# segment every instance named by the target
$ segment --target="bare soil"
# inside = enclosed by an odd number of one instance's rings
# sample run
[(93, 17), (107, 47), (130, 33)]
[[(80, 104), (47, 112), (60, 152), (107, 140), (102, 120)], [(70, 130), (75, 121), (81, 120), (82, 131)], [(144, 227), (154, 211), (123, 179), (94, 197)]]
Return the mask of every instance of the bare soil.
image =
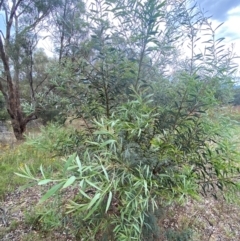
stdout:
[(30, 214), (37, 204), (40, 198), (43, 191), (39, 186), (35, 186), (21, 191), (19, 189), (14, 192), (10, 193), (6, 195), (5, 199), (0, 205), (1, 209), (0, 224), (0, 240), (5, 241), (28, 241), (26, 240), (39, 241), (44, 240), (49, 241), (53, 241), (57, 240), (62, 241), (75, 241), (74, 237), (67, 233), (66, 230), (58, 229), (60, 230), (53, 230), (50, 232), (43, 232), (37, 229), (37, 225), (36, 220), (30, 225), (29, 220), (26, 220), (27, 214)]
[[(181, 230), (190, 229), (193, 233), (191, 241), (240, 241), (240, 208), (238, 205), (230, 204), (223, 200), (216, 200), (213, 198), (209, 197), (199, 201), (189, 200), (184, 206), (174, 205), (165, 210), (165, 214), (159, 219), (159, 225), (163, 231), (172, 230), (181, 232)], [(65, 229), (59, 228), (46, 233), (36, 228), (36, 223), (31, 224), (26, 219), (26, 214), (30, 213), (36, 206), (43, 191), (40, 187), (32, 187), (21, 191), (17, 190), (7, 195), (0, 205), (1, 209), (0, 224), (0, 240), (5, 241), (25, 241), (29, 240), (38, 241), (42, 240), (53, 241), (74, 241), (76, 240), (72, 234)], [(158, 241), (167, 241), (167, 237), (159, 237)]]

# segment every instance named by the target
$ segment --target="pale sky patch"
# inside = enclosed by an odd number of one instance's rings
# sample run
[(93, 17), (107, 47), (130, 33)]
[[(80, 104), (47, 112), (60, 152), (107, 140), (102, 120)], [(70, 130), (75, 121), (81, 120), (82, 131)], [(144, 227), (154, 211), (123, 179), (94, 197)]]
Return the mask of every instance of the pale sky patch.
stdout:
[[(226, 47), (230, 47), (233, 43), (234, 47), (234, 52), (240, 57), (240, 10), (240, 4), (239, 6), (232, 8), (226, 12), (227, 16), (226, 19), (224, 23), (217, 31), (217, 36), (220, 37), (225, 37), (224, 43), (226, 44)], [(213, 21), (212, 21), (215, 26), (219, 25), (221, 22), (213, 19)], [(239, 66), (238, 71), (240, 71), (240, 58), (234, 60), (236, 61), (234, 62), (238, 63)]]
[(52, 40), (51, 42), (51, 37), (48, 35), (50, 34), (45, 31), (42, 31), (41, 33), (41, 37), (38, 43), (37, 47), (40, 48), (44, 49), (44, 51), (49, 57), (53, 57), (54, 55), (54, 48)]
[(240, 4), (239, 0), (196, 0), (205, 12), (206, 10), (209, 16), (210, 14), (214, 20), (215, 19), (221, 22), (226, 21), (226, 20), (228, 17), (228, 11), (231, 11), (229, 10), (234, 9), (240, 5)]

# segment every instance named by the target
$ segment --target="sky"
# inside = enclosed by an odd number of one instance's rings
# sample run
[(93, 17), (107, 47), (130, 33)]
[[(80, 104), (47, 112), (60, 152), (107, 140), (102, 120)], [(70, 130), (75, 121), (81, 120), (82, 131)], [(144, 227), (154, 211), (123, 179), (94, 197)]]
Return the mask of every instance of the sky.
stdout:
[[(204, 10), (209, 12), (213, 17), (213, 19), (217, 20), (221, 22), (226, 21), (231, 17), (228, 12), (233, 9), (235, 9), (238, 7), (240, 7), (240, 0), (198, 0), (198, 2), (200, 5)], [(240, 15), (240, 9), (238, 9), (238, 15)]]
[[(231, 46), (229, 45), (234, 44), (234, 51), (237, 53), (235, 54), (240, 56), (240, 0), (197, 0), (197, 1), (201, 8), (202, 9), (206, 12), (207, 12), (207, 16), (212, 16), (211, 20), (212, 20), (213, 25), (216, 26), (223, 22), (225, 23), (218, 29), (217, 35), (218, 38), (223, 37), (225, 37), (225, 42), (226, 46)], [(240, 58), (235, 60), (239, 65), (239, 75), (240, 73)]]

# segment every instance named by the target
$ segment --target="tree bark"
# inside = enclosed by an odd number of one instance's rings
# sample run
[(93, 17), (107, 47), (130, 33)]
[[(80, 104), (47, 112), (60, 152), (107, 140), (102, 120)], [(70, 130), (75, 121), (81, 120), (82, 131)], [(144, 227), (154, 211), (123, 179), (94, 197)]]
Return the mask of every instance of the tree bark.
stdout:
[(23, 117), (22, 113), (19, 112), (19, 115), (11, 119), (11, 122), (14, 134), (17, 140), (23, 140), (24, 138), (24, 133), (26, 130), (27, 123), (31, 121), (32, 120), (37, 119), (37, 117), (34, 113), (24, 118)]

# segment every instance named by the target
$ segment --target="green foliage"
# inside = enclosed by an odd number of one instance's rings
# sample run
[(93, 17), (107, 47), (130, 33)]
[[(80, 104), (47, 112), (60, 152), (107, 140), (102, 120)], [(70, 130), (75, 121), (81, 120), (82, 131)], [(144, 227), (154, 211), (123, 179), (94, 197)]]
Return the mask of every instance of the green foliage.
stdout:
[(40, 108), (43, 109), (39, 112), (38, 117), (41, 118), (42, 121), (44, 125), (48, 125), (46, 124), (53, 122), (57, 123), (61, 125), (62, 123), (63, 125), (66, 120), (66, 116), (61, 112), (60, 108), (55, 108), (49, 105), (45, 105), (44, 108)]
[(0, 121), (6, 121), (4, 120), (8, 119), (8, 114), (5, 107), (5, 103), (4, 98), (1, 92), (0, 93)]
[[(104, 115), (110, 117), (118, 105), (127, 101), (132, 93), (130, 89), (131, 84), (135, 87), (139, 85), (152, 86), (154, 90), (158, 89), (159, 93), (155, 92), (155, 98), (160, 97), (157, 101), (164, 105), (171, 104), (172, 97), (179, 89), (190, 83), (189, 79), (192, 75), (192, 82), (199, 82), (190, 85), (197, 90), (192, 94), (196, 96), (201, 95), (209, 99), (201, 99), (203, 106), (205, 102), (209, 103), (211, 99), (213, 103), (225, 104), (232, 100), (232, 89), (234, 73), (236, 65), (231, 61), (236, 57), (232, 49), (226, 51), (223, 42), (223, 38), (216, 39), (216, 32), (220, 26), (212, 28), (210, 21), (195, 5), (189, 8), (187, 1), (175, 5), (170, 2), (151, 0), (142, 3), (138, 1), (134, 2), (130, 1), (107, 1), (101, 0), (93, 3), (90, 8), (85, 10), (90, 20), (88, 24), (91, 34), (89, 39), (84, 38), (79, 29), (78, 33), (84, 40), (74, 47), (75, 51), (71, 58), (61, 58), (60, 63), (56, 63), (48, 69), (51, 82), (55, 87), (46, 100), (52, 103), (52, 99), (55, 99), (54, 104), (63, 113), (73, 113), (78, 116), (90, 119)], [(191, 52), (190, 57), (180, 51), (186, 46)], [(202, 31), (209, 39), (200, 44)], [(62, 49), (62, 53), (66, 51), (71, 52), (71, 44)], [(204, 52), (197, 50), (199, 44), (204, 45)], [(108, 17), (109, 13), (116, 21), (111, 22)], [(62, 36), (66, 38), (64, 31)], [(197, 109), (193, 105), (191, 108)]]
[(57, 210), (51, 206), (56, 205), (56, 203), (52, 203), (46, 206), (41, 206), (28, 211), (25, 215), (25, 221), (26, 225), (31, 225), (34, 230), (37, 230), (43, 232), (50, 232), (60, 227), (62, 227), (62, 217), (61, 213), (55, 211)]
[[(35, 170), (41, 165), (45, 166), (48, 173), (52, 174), (54, 170), (58, 170), (60, 164), (57, 160), (58, 157), (67, 155), (70, 153), (77, 151), (81, 152), (83, 147), (81, 147), (81, 141), (84, 135), (75, 131), (70, 128), (64, 128), (58, 125), (51, 124), (46, 127), (41, 127), (41, 133), (32, 133), (28, 136), (26, 136), (26, 142), (22, 144), (14, 145), (16, 144), (0, 144), (0, 167), (1, 175), (0, 179), (1, 183), (0, 188), (0, 197), (2, 198), (8, 192), (13, 190), (20, 185), (26, 184), (25, 180), (14, 175), (13, 176), (13, 172), (27, 164), (30, 170)], [(34, 175), (39, 172), (34, 171)]]
[(25, 179), (20, 178), (13, 174), (17, 169), (27, 163), (32, 169), (36, 169), (40, 164), (48, 163), (48, 165), (54, 164), (54, 161), (49, 154), (36, 152), (32, 147), (24, 145), (19, 145), (15, 147), (8, 145), (0, 145), (0, 169), (1, 173), (0, 182), (0, 196), (1, 200), (7, 193), (12, 191), (16, 189), (20, 185), (25, 185), (26, 183)]
[[(195, 115), (188, 112), (189, 106), (183, 104), (188, 100), (176, 99), (177, 104), (170, 109), (166, 107), (165, 112), (166, 120), (162, 119), (163, 108), (154, 106), (153, 96), (141, 91), (131, 90), (135, 93), (130, 101), (123, 105), (118, 107), (116, 112), (109, 118), (102, 118), (96, 122), (97, 129), (92, 137), (90, 136), (85, 141), (85, 152), (70, 156), (66, 161), (58, 178), (46, 178), (43, 170), (41, 170), (42, 178), (33, 177), (28, 168), (22, 168), (22, 174), (17, 174), (37, 181), (39, 185), (45, 185), (52, 182), (56, 183), (41, 198), (40, 203), (70, 187), (78, 189), (77, 195), (70, 199), (66, 207), (66, 214), (70, 214), (80, 218), (78, 235), (86, 240), (108, 237), (113, 240), (127, 240), (131, 239), (142, 240), (145, 227), (155, 229), (149, 225), (147, 216), (162, 205), (176, 201), (182, 201), (189, 196), (197, 198), (201, 189), (206, 195), (212, 189), (211, 194), (215, 195), (220, 189), (226, 192), (230, 190), (234, 191), (235, 186), (232, 180), (238, 173), (235, 156), (230, 144), (220, 133), (224, 123), (219, 122), (219, 127), (210, 122), (207, 115), (198, 110), (201, 115)], [(175, 117), (173, 122), (169, 122), (163, 129), (158, 122), (164, 121), (166, 124), (171, 117)], [(182, 93), (182, 98), (186, 98), (186, 91)], [(185, 234), (178, 236), (184, 240)], [(188, 93), (189, 99), (193, 97)]]
[(13, 172), (19, 168), (19, 164), (17, 156), (19, 150), (15, 149), (11, 149), (11, 145), (4, 145), (0, 144), (0, 169), (1, 173), (0, 182), (0, 199), (3, 199), (5, 195), (8, 191), (12, 191), (16, 186), (21, 185), (25, 183), (24, 179), (22, 179), (13, 175)]
[(67, 128), (55, 123), (51, 123), (46, 126), (41, 128), (41, 133), (36, 136), (37, 135), (32, 135), (26, 136), (26, 142), (25, 144), (30, 146), (34, 149), (39, 152), (43, 152), (50, 153), (54, 156), (63, 156), (68, 155), (73, 152), (80, 151), (81, 151), (83, 147), (81, 143), (84, 138), (84, 134), (83, 132), (79, 132), (71, 128)]

